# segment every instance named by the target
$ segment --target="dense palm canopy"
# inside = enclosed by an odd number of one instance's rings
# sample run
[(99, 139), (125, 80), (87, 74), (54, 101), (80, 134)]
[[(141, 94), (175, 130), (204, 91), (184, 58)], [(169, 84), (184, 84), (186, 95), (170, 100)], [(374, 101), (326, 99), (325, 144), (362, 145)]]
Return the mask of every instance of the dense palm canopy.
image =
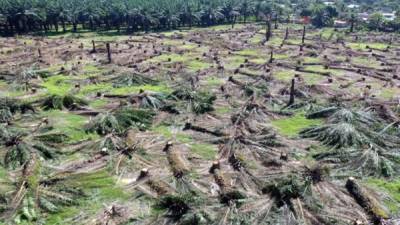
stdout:
[[(259, 15), (271, 13), (271, 8), (277, 11), (277, 14), (282, 15), (282, 10), (277, 7), (270, 6), (277, 6), (274, 1), (262, 0), (222, 0), (204, 1), (194, 0), (154, 1), (130, 0), (99, 1), (95, 0), (22, 0), (13, 1), (9, 0), (2, 0), (0, 3), (0, 27), (4, 33), (20, 33), (32, 31), (47, 31), (52, 30), (59, 31), (59, 26), (62, 26), (63, 31), (67, 30), (69, 25), (75, 33), (79, 25), (92, 30), (101, 28), (106, 29), (115, 29), (119, 30), (123, 27), (130, 32), (139, 30), (160, 29), (169, 29), (184, 26), (201, 25), (206, 26), (224, 23), (234, 23), (240, 18), (245, 22), (252, 16), (259, 19)], [(287, 1), (280, 1), (284, 4), (289, 5)]]

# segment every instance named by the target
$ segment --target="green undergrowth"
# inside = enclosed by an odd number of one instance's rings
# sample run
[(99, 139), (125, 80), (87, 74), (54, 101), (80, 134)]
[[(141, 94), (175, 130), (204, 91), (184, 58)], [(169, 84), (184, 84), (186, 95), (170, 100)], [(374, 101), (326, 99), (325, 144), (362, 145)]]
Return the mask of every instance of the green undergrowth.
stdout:
[(83, 127), (87, 123), (88, 119), (83, 116), (73, 114), (68, 112), (56, 110), (49, 111), (45, 111), (41, 113), (41, 116), (49, 118), (51, 124), (54, 128), (55, 131), (63, 132), (69, 136), (69, 142), (73, 143), (81, 140), (92, 139), (96, 138), (98, 136), (94, 134), (89, 134), (84, 131)]
[(174, 127), (166, 125), (167, 124), (163, 124), (153, 128), (152, 131), (162, 135), (166, 138), (178, 141), (182, 143), (188, 143), (193, 141), (192, 137), (191, 136), (184, 133), (180, 132), (178, 127)]
[(160, 125), (153, 128), (152, 131), (162, 135), (166, 138), (171, 140), (175, 140), (181, 143), (185, 144), (190, 148), (191, 152), (199, 156), (203, 159), (208, 160), (214, 160), (217, 152), (217, 148), (215, 145), (204, 143), (195, 142), (191, 136), (180, 131), (177, 127), (175, 128), (171, 126), (166, 125), (162, 124), (164, 125)]
[(388, 45), (383, 43), (349, 43), (346, 45), (355, 50), (366, 50), (368, 46), (372, 48), (383, 50), (387, 48)]
[(148, 91), (166, 93), (171, 93), (172, 91), (170, 88), (163, 84), (156, 85), (152, 85), (149, 84), (145, 85), (133, 86), (129, 87), (113, 88), (110, 92), (110, 93), (115, 94), (124, 94), (137, 93), (141, 90)]
[(308, 119), (306, 118), (304, 113), (298, 113), (293, 116), (288, 118), (280, 119), (272, 121), (271, 124), (278, 129), (279, 132), (283, 135), (291, 137), (297, 136), (300, 131), (308, 127), (318, 125), (322, 123), (324, 121), (317, 119)]
[(385, 204), (392, 214), (398, 214), (400, 209), (400, 179), (392, 180), (388, 180), (375, 178), (371, 178), (367, 180), (366, 179), (366, 183), (383, 191), (390, 195), (391, 199), (387, 199), (385, 200)]
[(73, 85), (68, 81), (68, 77), (61, 75), (58, 75), (47, 78), (46, 80), (43, 84), (43, 86), (47, 89), (48, 93), (52, 94), (63, 95), (67, 94), (72, 88)]
[(128, 201), (129, 195), (117, 184), (115, 179), (105, 171), (100, 171), (92, 174), (88, 174), (78, 175), (82, 177), (80, 177), (77, 182), (79, 186), (86, 194), (86, 196), (79, 199), (76, 199), (79, 205), (73, 206), (68, 206), (64, 207), (57, 213), (50, 214), (46, 219), (46, 224), (65, 224), (66, 221), (71, 220), (75, 217), (79, 215), (83, 212), (88, 216), (93, 216), (107, 204), (115, 201), (124, 202)]
[(206, 160), (211, 160), (215, 159), (215, 157), (218, 151), (216, 146), (214, 145), (203, 143), (191, 143), (190, 146), (191, 152), (192, 152), (198, 155), (202, 158)]

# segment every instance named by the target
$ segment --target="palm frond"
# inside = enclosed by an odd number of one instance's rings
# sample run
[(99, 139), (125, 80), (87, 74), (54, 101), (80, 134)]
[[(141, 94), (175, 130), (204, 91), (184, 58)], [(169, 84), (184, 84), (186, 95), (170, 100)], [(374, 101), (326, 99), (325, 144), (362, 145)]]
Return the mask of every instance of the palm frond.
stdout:
[(131, 86), (135, 86), (148, 84), (152, 84), (154, 85), (158, 83), (158, 82), (144, 75), (133, 73), (134, 74), (129, 74), (123, 73), (112, 80), (113, 83), (113, 87), (116, 88)]
[(120, 133), (124, 131), (131, 126), (136, 127), (142, 130), (146, 130), (151, 126), (153, 118), (155, 114), (153, 111), (147, 110), (139, 110), (126, 108), (122, 108), (112, 113), (103, 113), (98, 115), (91, 121), (87, 124), (85, 130), (88, 132), (95, 132), (102, 135), (106, 134), (115, 133)]
[(56, 109), (61, 110), (65, 108), (70, 109), (73, 107), (78, 106), (84, 106), (88, 104), (87, 101), (82, 99), (75, 96), (69, 95), (62, 96), (58, 95), (52, 95), (44, 99), (43, 103), (41, 104), (43, 109), (45, 110), (49, 110)]

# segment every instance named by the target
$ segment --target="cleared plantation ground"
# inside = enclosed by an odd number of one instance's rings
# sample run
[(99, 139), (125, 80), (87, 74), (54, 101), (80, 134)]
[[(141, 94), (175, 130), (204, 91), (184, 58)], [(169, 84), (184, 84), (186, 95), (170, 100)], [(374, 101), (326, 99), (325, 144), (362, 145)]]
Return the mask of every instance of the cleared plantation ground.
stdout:
[[(256, 24), (188, 30), (127, 36), (111, 32), (98, 33), (84, 32), (44, 37), (21, 36), (13, 38), (0, 38), (0, 136), (0, 219), (0, 223), (39, 224), (155, 224), (351, 224), (356, 221), (367, 224), (386, 220), (389, 224), (399, 211), (399, 152), (400, 42), (398, 35), (379, 33), (347, 33), (330, 29), (317, 30), (307, 29), (302, 45), (303, 26), (279, 24), (279, 29), (273, 29), (270, 41), (265, 42), (265, 27)], [(106, 43), (110, 43), (111, 63), (108, 58)], [(289, 32), (285, 41), (286, 26)]]

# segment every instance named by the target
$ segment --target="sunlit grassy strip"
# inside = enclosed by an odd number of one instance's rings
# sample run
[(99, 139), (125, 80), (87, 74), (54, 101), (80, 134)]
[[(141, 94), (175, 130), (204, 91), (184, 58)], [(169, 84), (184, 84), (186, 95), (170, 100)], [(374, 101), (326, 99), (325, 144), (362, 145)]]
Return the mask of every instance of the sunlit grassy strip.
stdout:
[(60, 212), (51, 214), (46, 218), (46, 224), (65, 224), (65, 221), (71, 220), (76, 216), (82, 212), (89, 216), (94, 215), (101, 209), (109, 202), (113, 202), (117, 201), (124, 202), (128, 201), (129, 196), (117, 183), (116, 185), (116, 180), (105, 171), (100, 171), (93, 174), (88, 174), (86, 175), (82, 174), (82, 178), (78, 182), (80, 187), (89, 195), (78, 200), (78, 206), (68, 206), (61, 208)]
[(111, 83), (103, 83), (101, 84), (97, 84), (89, 85), (82, 87), (78, 94), (78, 96), (86, 96), (98, 92), (116, 94), (133, 94), (137, 93), (141, 90), (147, 91), (158, 92), (167, 94), (172, 92), (173, 91), (169, 87), (164, 84), (154, 85), (149, 85), (151, 84), (145, 85), (132, 86), (126, 87), (114, 88)]
[(162, 135), (166, 138), (169, 139), (174, 139), (179, 142), (182, 143), (187, 144), (193, 153), (200, 156), (203, 159), (208, 160), (214, 160), (217, 153), (217, 147), (214, 145), (205, 143), (201, 143), (194, 141), (190, 135), (185, 134), (181, 132), (173, 132), (169, 126), (164, 125), (160, 125), (160, 126), (155, 127), (154, 126), (153, 131)]
[(153, 58), (147, 61), (151, 63), (160, 62), (166, 62), (175, 63), (179, 62), (180, 63), (184, 63), (189, 70), (194, 71), (205, 69), (210, 67), (212, 65), (209, 63), (194, 59), (196, 58), (196, 54), (191, 53), (191, 54), (180, 55), (178, 54), (173, 53), (171, 54), (164, 54)]
[(305, 128), (312, 126), (321, 124), (324, 121), (319, 119), (315, 119), (309, 120), (311, 119), (306, 119), (304, 113), (297, 113), (297, 114), (291, 117), (283, 119), (275, 120), (271, 122), (272, 125), (277, 128), (279, 132), (283, 135), (291, 137), (296, 136), (297, 136), (300, 131)]
[(86, 117), (77, 115), (67, 112), (56, 110), (52, 110), (50, 111), (45, 111), (41, 113), (41, 116), (49, 118), (56, 132), (57, 131), (63, 132), (69, 136), (69, 142), (73, 143), (82, 140), (89, 139), (93, 139), (97, 138), (97, 134), (89, 134), (84, 131), (83, 127), (87, 123), (88, 119)]
[(53, 76), (46, 79), (46, 80), (43, 84), (43, 86), (47, 89), (48, 93), (53, 94), (64, 95), (70, 92), (70, 91), (73, 87), (69, 80), (68, 82), (68, 77), (61, 75), (56, 75), (58, 76)]
[(357, 50), (366, 50), (368, 46), (372, 48), (379, 49), (383, 50), (387, 48), (388, 45), (384, 43), (348, 43), (347, 45), (351, 48)]
[(395, 180), (389, 180), (373, 178), (369, 178), (371, 179), (366, 180), (366, 183), (372, 186), (380, 189), (388, 193), (392, 199), (387, 199), (385, 202), (386, 205), (391, 212), (391, 213), (395, 214), (399, 212), (400, 208), (400, 181), (399, 179)]

